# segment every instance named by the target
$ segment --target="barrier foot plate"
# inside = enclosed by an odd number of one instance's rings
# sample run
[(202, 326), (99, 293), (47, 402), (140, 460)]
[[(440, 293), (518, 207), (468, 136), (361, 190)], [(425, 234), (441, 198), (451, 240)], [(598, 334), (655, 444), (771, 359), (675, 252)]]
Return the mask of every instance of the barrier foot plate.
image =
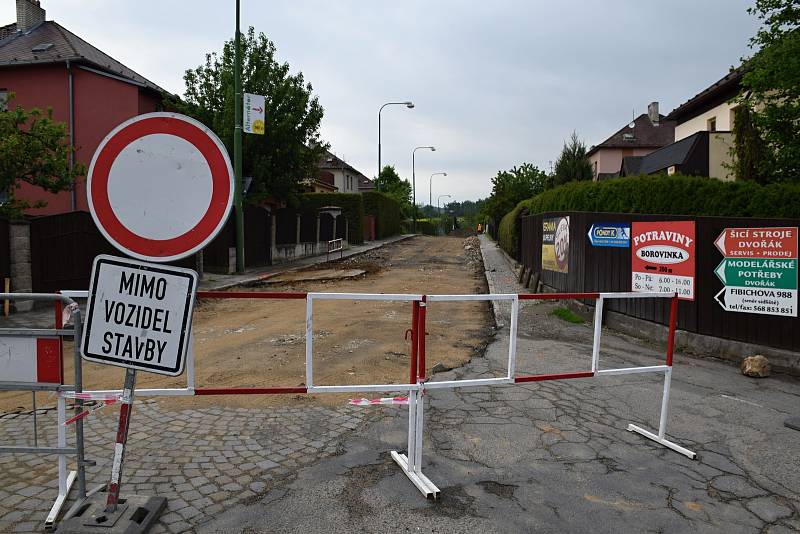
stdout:
[(66, 480), (66, 492), (63, 494), (59, 494), (46, 518), (44, 526), (47, 531), (53, 530), (55, 527), (56, 521), (69, 493), (77, 475), (77, 471), (71, 471)]
[(408, 463), (407, 456), (396, 451), (391, 451), (391, 455), (393, 459), (401, 468), (406, 475), (427, 499), (431, 499), (436, 500), (440, 498), (440, 489), (428, 479), (425, 475), (420, 472), (418, 473), (408, 470)]
[(61, 522), (56, 534), (81, 534), (92, 533), (115, 534), (137, 534), (147, 532), (158, 519), (161, 513), (165, 509), (167, 501), (165, 497), (151, 496), (129, 495), (120, 496), (119, 503), (115, 512), (110, 514), (105, 512), (107, 497), (107, 492), (92, 494), (73, 515)]
[(795, 417), (793, 418), (785, 419), (784, 426), (791, 429), (800, 431), (800, 417)]
[(657, 435), (652, 433), (633, 424), (629, 424), (627, 428), (628, 431), (632, 431), (640, 434), (660, 444), (685, 456), (694, 461), (697, 457), (696, 453), (663, 438), (659, 438)]

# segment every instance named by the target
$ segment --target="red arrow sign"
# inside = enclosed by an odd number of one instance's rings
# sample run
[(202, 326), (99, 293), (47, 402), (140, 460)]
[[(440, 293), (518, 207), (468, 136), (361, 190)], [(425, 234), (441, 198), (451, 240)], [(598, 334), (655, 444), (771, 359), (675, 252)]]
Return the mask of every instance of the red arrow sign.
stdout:
[(798, 258), (798, 227), (765, 227), (763, 228), (726, 228), (718, 237), (714, 243), (723, 256), (728, 257), (763, 258)]
[(261, 107), (252, 107), (251, 109), (256, 112), (258, 113), (262, 113), (263, 112), (263, 108)]

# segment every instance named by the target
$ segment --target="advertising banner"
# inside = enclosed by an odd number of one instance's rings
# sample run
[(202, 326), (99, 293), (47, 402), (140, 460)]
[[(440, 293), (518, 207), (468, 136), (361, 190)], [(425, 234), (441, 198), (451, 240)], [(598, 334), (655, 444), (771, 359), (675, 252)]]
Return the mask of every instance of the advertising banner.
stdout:
[(569, 261), (569, 237), (570, 219), (568, 215), (564, 217), (543, 219), (542, 246), (542, 269), (563, 273), (568, 273)]
[(695, 221), (659, 221), (655, 222), (632, 222), (632, 292), (650, 292), (677, 293), (679, 298), (686, 300), (694, 300), (695, 270)]
[(628, 224), (608, 223), (596, 223), (591, 225), (588, 235), (591, 244), (596, 247), (613, 247), (628, 248), (630, 245), (630, 227)]
[(725, 286), (715, 295), (715, 299), (725, 311), (734, 312), (797, 317), (798, 271), (798, 227), (758, 227), (754, 228), (725, 228), (715, 241), (716, 247), (724, 257), (715, 270), (715, 274)]

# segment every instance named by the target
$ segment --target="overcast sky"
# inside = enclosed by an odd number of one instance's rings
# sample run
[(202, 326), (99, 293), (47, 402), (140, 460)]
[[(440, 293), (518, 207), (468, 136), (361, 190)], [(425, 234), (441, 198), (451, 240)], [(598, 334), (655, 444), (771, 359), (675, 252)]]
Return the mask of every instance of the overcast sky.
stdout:
[[(417, 151), (417, 200), (427, 202), (430, 173), (445, 171), (448, 177), (434, 177), (434, 195), (451, 194), (457, 201), (488, 196), (495, 172), (528, 161), (547, 171), (559, 152), (564, 139), (575, 129), (588, 146), (600, 142), (646, 109), (648, 102), (658, 101), (664, 114), (726, 74), (748, 50), (746, 44), (758, 25), (746, 11), (752, 0), (629, 0), (403, 1), (364, 1), (242, 0), (242, 28), (252, 25), (276, 43), (279, 59), (304, 73), (325, 109), (321, 134), (334, 152), (371, 178), (377, 171), (377, 110), (385, 101), (412, 99), (417, 108), (387, 107), (382, 114), (383, 164), (395, 164), (402, 177), (411, 179), (411, 152), (415, 146), (434, 145), (437, 151)], [(205, 52), (220, 50), (222, 42), (234, 34), (234, 1), (74, 0), (41, 0), (47, 16), (171, 92), (183, 94), (183, 72), (203, 62)], [(15, 21), (14, 0), (2, 0), (0, 23)]]

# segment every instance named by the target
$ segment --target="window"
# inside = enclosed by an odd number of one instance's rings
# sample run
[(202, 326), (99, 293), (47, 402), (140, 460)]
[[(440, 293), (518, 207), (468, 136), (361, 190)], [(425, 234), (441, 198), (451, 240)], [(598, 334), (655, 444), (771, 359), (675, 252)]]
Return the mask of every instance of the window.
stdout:
[(8, 91), (5, 89), (0, 89), (0, 111), (7, 111), (7, 105)]
[(717, 130), (716, 125), (716, 118), (715, 116), (710, 118), (707, 121), (707, 130), (710, 132), (714, 132)]

